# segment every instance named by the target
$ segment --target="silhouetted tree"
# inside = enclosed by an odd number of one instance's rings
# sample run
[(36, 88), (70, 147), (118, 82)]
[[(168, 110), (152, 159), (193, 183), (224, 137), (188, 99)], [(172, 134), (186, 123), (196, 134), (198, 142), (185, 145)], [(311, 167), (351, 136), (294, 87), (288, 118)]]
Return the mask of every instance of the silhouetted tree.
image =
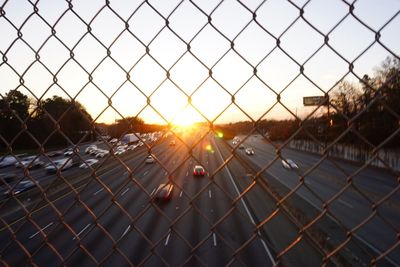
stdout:
[(126, 117), (126, 118), (118, 120), (114, 123), (110, 125), (107, 127), (108, 133), (111, 137), (118, 138), (125, 134), (125, 133), (140, 132), (144, 132), (144, 122), (141, 118), (137, 117)]
[[(25, 145), (31, 141), (24, 132), (24, 121), (28, 118), (30, 105), (28, 97), (17, 90), (10, 90), (0, 101), (0, 134), (5, 140), (9, 144), (14, 140), (12, 144), (13, 147), (20, 147)], [(0, 147), (5, 147), (6, 143), (0, 141)]]

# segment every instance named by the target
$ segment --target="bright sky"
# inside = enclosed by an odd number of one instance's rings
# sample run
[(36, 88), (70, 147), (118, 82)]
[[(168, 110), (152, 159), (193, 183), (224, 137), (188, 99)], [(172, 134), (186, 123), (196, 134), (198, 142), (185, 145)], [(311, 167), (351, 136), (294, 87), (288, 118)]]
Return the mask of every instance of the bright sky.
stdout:
[[(299, 10), (287, 1), (282, 0), (254, 1), (246, 0), (247, 9), (238, 2), (231, 0), (221, 2), (208, 0), (191, 1), (147, 1), (151, 4), (128, 0), (110, 0), (110, 5), (105, 7), (104, 1), (73, 1), (71, 11), (66, 1), (40, 0), (37, 6), (38, 14), (33, 13), (33, 7), (29, 2), (20, 0), (0, 1), (6, 15), (0, 17), (0, 52), (0, 94), (19, 87), (23, 93), (45, 98), (55, 95), (66, 96), (65, 92), (82, 103), (97, 122), (111, 122), (124, 116), (139, 116), (149, 123), (165, 123), (164, 119), (185, 125), (204, 118), (197, 111), (210, 120), (222, 123), (247, 119), (243, 111), (256, 120), (269, 111), (263, 118), (292, 118), (289, 112), (279, 104), (273, 107), (276, 102), (276, 93), (281, 92), (281, 102), (293, 112), (303, 116), (314, 109), (302, 105), (303, 96), (321, 95), (332, 87), (348, 70), (348, 64), (325, 45), (313, 57), (309, 59), (324, 43), (324, 38), (299, 17)], [(329, 34), (329, 44), (348, 61), (354, 61), (354, 72), (361, 77), (366, 73), (372, 75), (374, 70), (390, 53), (376, 42), (360, 57), (358, 56), (374, 42), (376, 35), (351, 16), (346, 17), (350, 6), (338, 0), (311, 0), (304, 8), (304, 18), (323, 34)], [(400, 55), (400, 15), (394, 18), (388, 25), (381, 29), (400, 9), (400, 0), (360, 0), (355, 3), (354, 14), (375, 31), (381, 30), (381, 42), (395, 54)], [(294, 61), (304, 65), (304, 72), (320, 89), (301, 75), (292, 82), (299, 73), (299, 67)], [(235, 96), (235, 102), (242, 110), (231, 104), (231, 94)], [(281, 50), (276, 47), (276, 41), (272, 36), (279, 37)], [(295, 0), (296, 5), (303, 6), (306, 1)], [(19, 39), (15, 28), (20, 29), (23, 40)], [(34, 49), (40, 57), (40, 62), (35, 61)], [(83, 21), (90, 25), (92, 34), (87, 33), (87, 27)], [(109, 107), (107, 97), (111, 98), (114, 109)], [(188, 94), (195, 109), (188, 105)], [(230, 40), (234, 42), (235, 51), (231, 50)], [(50, 34), (53, 26), (57, 39)], [(356, 80), (353, 75), (348, 75), (347, 80)], [(128, 22), (130, 33), (126, 29), (124, 20)], [(257, 67), (257, 78), (253, 73), (253, 67)], [(88, 73), (92, 74), (93, 82), (89, 82)], [(256, 11), (256, 22), (250, 11)], [(188, 53), (186, 43), (190, 43), (191, 49)], [(169, 20), (168, 28), (162, 15)], [(147, 105), (147, 95), (153, 108)], [(75, 61), (69, 58), (72, 50)], [(20, 82), (19, 75), (23, 76), (24, 84)], [(107, 47), (111, 53), (111, 58), (107, 56)], [(208, 14), (211, 18), (212, 27), (208, 22)], [(212, 69), (212, 80), (207, 69)], [(57, 76), (57, 85), (52, 79)], [(131, 76), (128, 82), (126, 72)], [(146, 55), (146, 45), (150, 51)], [(171, 74), (168, 80), (166, 71)]]

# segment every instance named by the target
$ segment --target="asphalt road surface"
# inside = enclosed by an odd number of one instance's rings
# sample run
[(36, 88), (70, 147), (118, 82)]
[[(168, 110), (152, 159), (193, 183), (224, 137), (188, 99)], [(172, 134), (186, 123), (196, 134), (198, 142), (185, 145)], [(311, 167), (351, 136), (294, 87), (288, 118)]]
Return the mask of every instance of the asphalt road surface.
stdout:
[[(71, 266), (127, 266), (131, 265), (156, 266), (223, 266), (272, 266), (276, 264), (288, 266), (319, 266), (326, 262), (329, 267), (346, 263), (356, 266), (369, 265), (372, 258), (383, 253), (388, 253), (376, 263), (381, 266), (400, 266), (400, 249), (392, 248), (398, 241), (396, 233), (400, 227), (399, 193), (395, 193), (376, 207), (371, 204), (381, 200), (399, 185), (394, 175), (381, 170), (367, 168), (357, 173), (359, 166), (341, 161), (327, 160), (320, 162), (319, 156), (288, 149), (281, 150), (282, 157), (293, 159), (299, 166), (299, 170), (283, 168), (275, 148), (258, 136), (252, 136), (242, 142), (255, 150), (255, 155), (249, 157), (242, 149), (234, 148), (230, 142), (198, 130), (165, 137), (149, 145), (156, 162), (148, 165), (144, 160), (149, 154), (149, 146), (138, 147), (115, 158), (111, 155), (89, 169), (83, 170), (75, 167), (58, 174), (49, 175), (40, 169), (30, 172), (30, 178), (36, 180), (42, 189), (35, 188), (15, 197), (6, 197), (0, 203), (1, 226), (0, 231), (0, 262), (14, 266), (24, 266), (34, 264), (41, 266), (56, 266), (64, 264)], [(170, 201), (155, 201), (151, 196), (161, 183), (172, 183), (174, 187)], [(204, 166), (206, 173), (204, 177), (193, 177), (193, 167), (198, 164)], [(344, 242), (343, 246), (326, 261), (325, 256)], [(82, 145), (80, 155), (83, 160), (88, 158)], [(315, 223), (302, 231), (306, 224), (316, 219)], [(175, 140), (176, 145), (170, 146), (170, 140)], [(97, 143), (105, 148), (107, 144)], [(10, 172), (12, 167), (3, 170)], [(347, 231), (352, 231), (350, 238)]]

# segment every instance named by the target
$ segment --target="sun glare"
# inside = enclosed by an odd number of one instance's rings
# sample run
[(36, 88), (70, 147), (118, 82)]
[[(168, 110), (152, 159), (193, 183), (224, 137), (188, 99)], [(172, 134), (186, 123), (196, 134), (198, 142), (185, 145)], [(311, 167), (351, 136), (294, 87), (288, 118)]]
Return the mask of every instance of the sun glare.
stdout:
[(192, 127), (195, 123), (200, 121), (202, 119), (201, 118), (192, 107), (187, 107), (184, 109), (173, 119), (172, 124), (176, 126), (184, 127), (185, 128)]

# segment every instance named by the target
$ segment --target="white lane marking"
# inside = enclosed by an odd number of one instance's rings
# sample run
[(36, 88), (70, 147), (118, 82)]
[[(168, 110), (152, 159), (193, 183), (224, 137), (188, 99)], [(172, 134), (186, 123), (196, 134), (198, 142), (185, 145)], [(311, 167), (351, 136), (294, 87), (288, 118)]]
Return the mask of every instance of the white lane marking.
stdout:
[(103, 188), (100, 189), (93, 194), (94, 195), (96, 195), (105, 189)]
[(142, 175), (145, 176), (147, 175), (149, 171), (147, 171)]
[(183, 190), (182, 190), (179, 195), (179, 198), (181, 198), (183, 193)]
[(188, 176), (188, 172), (187, 170), (186, 176)]
[[(262, 238), (260, 238), (260, 241), (266, 252), (269, 258), (273, 265), (277, 264), (272, 256), (270, 251), (265, 242)], [(227, 172), (231, 182), (232, 183), (235, 190), (239, 197), (240, 195), (240, 191), (239, 191), (237, 186), (227, 165), (226, 164), (224, 168), (225, 168)], [(249, 218), (253, 224), (255, 227), (256, 225), (256, 224), (246, 204), (243, 199), (244, 198), (240, 198), (242, 204)], [(217, 150), (221, 160), (224, 162), (224, 160), (218, 146), (216, 146), (215, 142), (213, 139), (216, 149)], [(257, 231), (258, 236), (261, 237), (260, 231)]]
[(76, 236), (71, 240), (75, 240), (77, 237), (81, 236), (79, 235), (82, 234), (91, 224), (90, 223), (84, 227), (77, 235), (77, 236)]
[(210, 188), (209, 190), (209, 198), (211, 198), (212, 197)]
[(339, 198), (338, 201), (344, 205), (350, 208), (354, 208), (352, 205), (345, 201)]
[(163, 174), (166, 176), (167, 176), (168, 172), (167, 171)]
[(130, 188), (126, 188), (126, 190), (125, 191), (121, 193), (121, 197), (122, 196), (130, 190)]
[(131, 227), (131, 225), (128, 225), (128, 226), (122, 235), (121, 238), (123, 238), (127, 233), (130, 229)]
[(165, 242), (165, 246), (167, 246), (170, 238), (171, 233), (170, 229), (169, 232)]
[(213, 234), (213, 242), (214, 246), (217, 246), (216, 236), (214, 232)]
[[(41, 231), (43, 231), (52, 225), (53, 225), (53, 222), (50, 223), (41, 229)], [(40, 233), (40, 231), (35, 232), (37, 233), (32, 234), (29, 238), (30, 239), (31, 239)]]
[(129, 173), (126, 171), (122, 174), (125, 175)]

